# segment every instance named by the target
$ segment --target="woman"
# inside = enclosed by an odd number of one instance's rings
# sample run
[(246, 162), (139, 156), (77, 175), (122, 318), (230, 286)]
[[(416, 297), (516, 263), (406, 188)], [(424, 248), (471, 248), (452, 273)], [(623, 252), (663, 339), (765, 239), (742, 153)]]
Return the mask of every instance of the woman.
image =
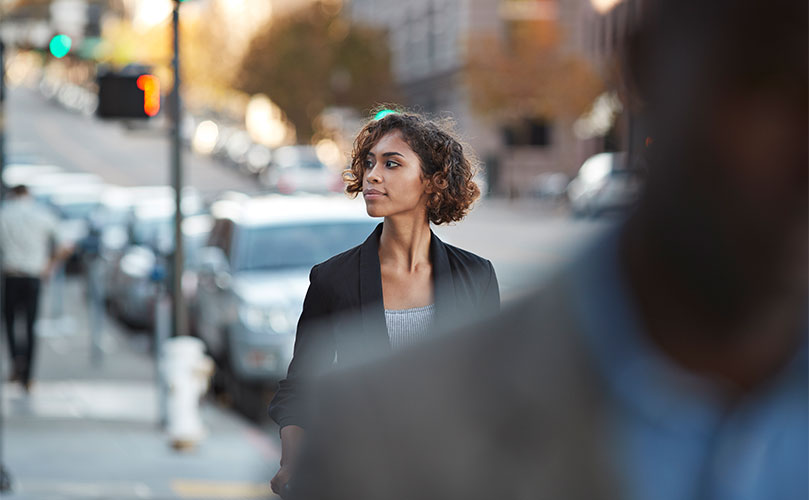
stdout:
[[(429, 326), (438, 319), (453, 320), (469, 313), (485, 313), (499, 310), (499, 291), (494, 269), (488, 260), (444, 243), (431, 232), (430, 223), (443, 224), (461, 220), (481, 193), (473, 180), (475, 173), (474, 161), (455, 138), (439, 124), (415, 114), (389, 112), (368, 123), (355, 140), (350, 170), (346, 171), (347, 192), (351, 195), (362, 193), (369, 216), (385, 218), (363, 244), (317, 265), (311, 270), (309, 287), (298, 326), (293, 360), (270, 406), (270, 414), (281, 428), (282, 450), (281, 468), (272, 481), (273, 492), (280, 493), (288, 482), (305, 432), (305, 415), (302, 384), (313, 376), (335, 366), (356, 362), (376, 354), (407, 347), (429, 336)], [(336, 318), (353, 312), (362, 320), (348, 325)]]

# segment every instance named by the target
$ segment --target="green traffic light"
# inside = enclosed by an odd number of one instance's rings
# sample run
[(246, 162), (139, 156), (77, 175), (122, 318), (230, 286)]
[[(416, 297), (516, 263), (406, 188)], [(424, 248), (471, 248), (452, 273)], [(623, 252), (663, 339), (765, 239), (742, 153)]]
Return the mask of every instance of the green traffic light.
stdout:
[(49, 45), (50, 50), (51, 54), (57, 58), (61, 58), (68, 54), (72, 45), (72, 40), (69, 36), (62, 34), (53, 37)]

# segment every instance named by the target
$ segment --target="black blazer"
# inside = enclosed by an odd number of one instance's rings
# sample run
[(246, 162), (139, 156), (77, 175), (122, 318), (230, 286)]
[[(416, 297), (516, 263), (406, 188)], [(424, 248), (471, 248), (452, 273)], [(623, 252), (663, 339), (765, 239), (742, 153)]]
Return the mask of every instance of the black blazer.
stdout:
[(583, 337), (577, 284), (570, 269), (496, 316), (454, 332), (445, 332), (435, 341), (422, 344), (384, 360), (342, 370), (317, 381), (306, 441), (294, 473), (292, 489), (295, 500), (505, 500), (528, 499), (606, 500), (627, 498), (610, 459), (616, 440), (609, 430), (610, 393)]
[[(334, 367), (359, 363), (373, 356), (391, 352), (385, 319), (380, 264), (378, 253), (382, 226), (381, 222), (364, 243), (313, 267), (310, 274), (310, 283), (297, 329), (293, 358), (288, 369), (287, 379), (281, 381), (269, 409), (270, 416), (282, 427), (288, 425), (305, 426), (306, 405), (302, 396), (303, 388), (316, 376)], [(433, 271), (436, 323), (444, 324), (477, 315), (493, 314), (499, 310), (500, 302), (498, 282), (491, 262), (474, 254), (444, 243), (431, 232), (430, 255)]]

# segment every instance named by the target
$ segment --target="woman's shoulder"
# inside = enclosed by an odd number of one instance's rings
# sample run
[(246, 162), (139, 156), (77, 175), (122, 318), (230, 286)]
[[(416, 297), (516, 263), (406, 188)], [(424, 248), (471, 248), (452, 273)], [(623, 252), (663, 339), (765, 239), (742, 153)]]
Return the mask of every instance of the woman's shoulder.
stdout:
[(441, 241), (446, 250), (449, 259), (451, 263), (465, 267), (480, 270), (489, 270), (492, 265), (489, 260), (474, 253)]
[(312, 279), (327, 281), (339, 280), (343, 279), (344, 275), (352, 273), (352, 269), (356, 269), (356, 265), (351, 265), (359, 262), (359, 256), (361, 244), (336, 255), (314, 266), (311, 273)]

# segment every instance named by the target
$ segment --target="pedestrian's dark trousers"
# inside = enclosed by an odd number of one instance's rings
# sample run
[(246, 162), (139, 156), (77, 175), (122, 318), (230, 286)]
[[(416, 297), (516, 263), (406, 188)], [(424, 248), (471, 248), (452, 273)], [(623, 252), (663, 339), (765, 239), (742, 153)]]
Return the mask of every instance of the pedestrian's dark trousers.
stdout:
[[(35, 348), (35, 342), (34, 325), (37, 314), (40, 285), (40, 278), (11, 275), (3, 275), (3, 313), (4, 323), (8, 340), (9, 352), (12, 358), (15, 372), (21, 377), (23, 383), (28, 384), (31, 378)], [(22, 347), (15, 333), (15, 320), (18, 314), (22, 314), (25, 319), (26, 343)]]

